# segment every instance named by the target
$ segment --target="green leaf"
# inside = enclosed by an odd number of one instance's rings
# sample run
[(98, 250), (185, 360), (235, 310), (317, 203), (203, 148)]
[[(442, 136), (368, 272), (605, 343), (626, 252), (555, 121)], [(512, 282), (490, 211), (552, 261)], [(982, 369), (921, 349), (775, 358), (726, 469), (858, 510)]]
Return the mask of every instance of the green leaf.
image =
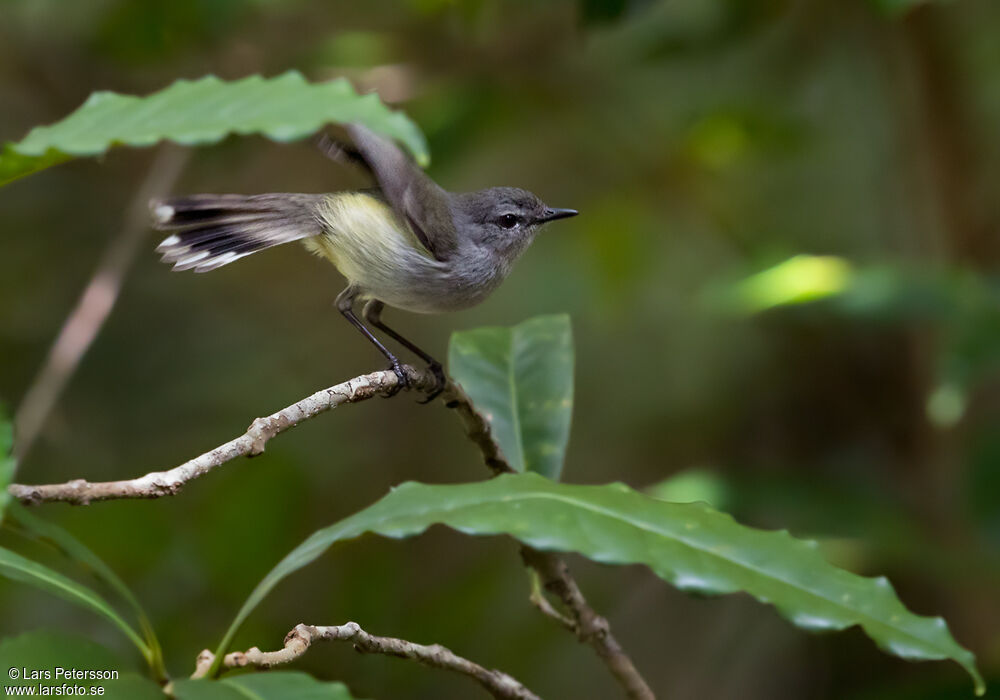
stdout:
[(14, 502), (9, 509), (9, 517), (22, 528), (26, 535), (50, 543), (71, 560), (82, 565), (118, 593), (133, 611), (140, 624), (144, 637), (152, 656), (148, 660), (159, 678), (165, 678), (161, 648), (153, 630), (151, 622), (137, 599), (129, 588), (115, 572), (89, 548), (63, 528), (35, 516), (25, 507)]
[(503, 475), (487, 482), (456, 485), (403, 484), (367, 509), (312, 535), (282, 560), (258, 585), (239, 612), (216, 656), (221, 658), (241, 622), (282, 578), (313, 561), (334, 543), (371, 532), (398, 539), (418, 534), (437, 522), (471, 535), (508, 534), (537, 549), (578, 552), (596, 561), (609, 564), (646, 564), (661, 578), (684, 590), (708, 595), (744, 591), (771, 605), (795, 624), (809, 630), (840, 630), (858, 624), (886, 652), (908, 659), (954, 659), (970, 673), (980, 694), (984, 688), (972, 654), (954, 642), (943, 619), (918, 616), (906, 610), (885, 578), (865, 578), (835, 567), (822, 558), (813, 542), (795, 540), (786, 531), (774, 532), (757, 530), (740, 525), (733, 518), (700, 503), (670, 503), (647, 497), (622, 484), (587, 486), (560, 484), (533, 474)]
[(33, 561), (5, 548), (0, 547), (0, 575), (12, 580), (28, 584), (95, 612), (118, 627), (139, 649), (147, 660), (151, 658), (151, 650), (124, 619), (97, 593), (77, 582), (48, 567)]
[(727, 301), (736, 309), (750, 313), (756, 313), (779, 307), (810, 303), (844, 293), (854, 281), (855, 270), (847, 260), (832, 256), (797, 255), (769, 268), (751, 275), (726, 291)]
[[(0, 640), (0, 657), (3, 661), (3, 667), (0, 671), (0, 688), (40, 685), (47, 688), (60, 687), (64, 684), (86, 688), (88, 696), (96, 696), (88, 689), (100, 687), (105, 691), (99, 695), (106, 700), (164, 700), (164, 695), (158, 684), (127, 668), (129, 664), (107, 649), (87, 639), (61, 631), (36, 630), (21, 635)], [(73, 680), (55, 676), (56, 667), (67, 669), (88, 669), (98, 671), (118, 671), (118, 678)], [(49, 670), (52, 678), (39, 680), (11, 679), (8, 670), (13, 668), (32, 670)], [(34, 694), (41, 695), (40, 689)]]
[(553, 479), (559, 479), (569, 436), (573, 397), (573, 344), (569, 317), (565, 315), (536, 317), (511, 328), (483, 328), (453, 334), (449, 349), (449, 373), (462, 386), (477, 408), (488, 420), (506, 459), (516, 471), (532, 471)]
[(232, 676), (218, 680), (184, 680), (174, 683), (174, 696), (180, 700), (354, 700), (348, 689), (343, 683), (319, 681), (305, 673), (289, 671), (273, 671), (266, 673), (254, 673)]
[(34, 128), (21, 142), (6, 144), (0, 152), (0, 185), (74, 157), (99, 155), (116, 145), (147, 147), (165, 139), (186, 145), (214, 144), (229, 134), (261, 134), (280, 143), (301, 139), (331, 122), (359, 122), (405, 144), (423, 166), (429, 161), (425, 140), (417, 127), (403, 113), (390, 111), (375, 94), (359, 95), (345, 79), (311, 85), (299, 72), (291, 71), (270, 80), (257, 75), (229, 83), (211, 75), (195, 81), (180, 80), (162, 91), (143, 97), (95, 91), (80, 108), (56, 124)]
[(11, 497), (7, 490), (8, 485), (13, 481), (16, 463), (12, 453), (13, 445), (13, 427), (7, 416), (4, 406), (0, 403), (0, 523), (3, 519), (5, 512), (9, 505)]
[(3, 143), (0, 152), (0, 186), (20, 178), (62, 163), (71, 160), (73, 156), (53, 150), (49, 151), (42, 155), (36, 156), (23, 155), (14, 149), (14, 143)]

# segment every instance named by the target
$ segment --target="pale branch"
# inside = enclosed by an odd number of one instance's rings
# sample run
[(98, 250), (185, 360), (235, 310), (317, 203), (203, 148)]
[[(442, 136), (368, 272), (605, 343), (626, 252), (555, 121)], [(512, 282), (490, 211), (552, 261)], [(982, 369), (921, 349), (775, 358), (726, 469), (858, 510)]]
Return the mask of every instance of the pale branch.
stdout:
[[(396, 638), (375, 636), (365, 632), (355, 621), (337, 626), (315, 626), (299, 624), (285, 636), (283, 649), (266, 653), (255, 646), (244, 652), (231, 652), (224, 657), (224, 665), (228, 668), (253, 667), (265, 669), (292, 662), (302, 656), (315, 641), (350, 641), (358, 652), (388, 655), (413, 660), (425, 665), (466, 675), (478, 682), (495, 698), (514, 700), (540, 700), (537, 696), (514, 678), (500, 671), (488, 669), (457, 655), (441, 645), (423, 645)], [(211, 667), (214, 657), (211, 651), (205, 650), (198, 655), (194, 678), (203, 677)]]
[(75, 307), (66, 319), (42, 366), (23, 397), (15, 418), (16, 435), (15, 454), (22, 461), (40, 433), (49, 414), (114, 307), (129, 269), (148, 230), (148, 200), (169, 191), (179, 176), (188, 158), (188, 150), (166, 145), (160, 148), (144, 180), (136, 191), (119, 232), (109, 242), (94, 274), (81, 295)]
[[(399, 380), (392, 370), (384, 370), (360, 376), (317, 392), (271, 415), (255, 419), (244, 434), (167, 471), (152, 472), (134, 479), (104, 482), (89, 482), (81, 478), (58, 484), (35, 485), (11, 484), (7, 491), (24, 504), (33, 505), (48, 502), (63, 502), (83, 506), (96, 501), (139, 498), (149, 499), (175, 495), (189, 482), (238, 457), (251, 457), (261, 454), (269, 440), (301, 422), (346, 403), (355, 403), (381, 395), (388, 395), (396, 389)], [(436, 385), (432, 372), (404, 366), (412, 389), (429, 391)]]

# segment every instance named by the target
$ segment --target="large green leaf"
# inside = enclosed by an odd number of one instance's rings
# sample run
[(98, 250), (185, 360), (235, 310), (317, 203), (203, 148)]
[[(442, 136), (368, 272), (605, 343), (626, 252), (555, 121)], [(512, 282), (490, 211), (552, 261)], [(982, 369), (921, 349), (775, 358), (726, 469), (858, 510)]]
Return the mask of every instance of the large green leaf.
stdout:
[(303, 672), (283, 671), (272, 671), (267, 673), (254, 673), (232, 676), (215, 681), (205, 680), (184, 680), (174, 683), (174, 696), (180, 700), (354, 700), (346, 686), (341, 683), (319, 681)]
[(566, 315), (536, 317), (511, 328), (484, 328), (454, 333), (449, 346), (449, 373), (462, 386), (477, 408), (488, 420), (506, 459), (517, 471), (533, 471), (553, 479), (559, 479), (568, 442), (572, 410), (574, 357), (570, 321)]
[(311, 85), (299, 72), (291, 71), (269, 80), (255, 75), (230, 83), (209, 75), (196, 81), (180, 80), (160, 92), (142, 97), (95, 91), (80, 108), (56, 124), (34, 128), (21, 142), (6, 144), (0, 152), (0, 185), (74, 157), (99, 155), (115, 145), (146, 147), (165, 139), (187, 145), (213, 144), (231, 133), (260, 134), (282, 143), (302, 138), (331, 122), (358, 122), (404, 143), (422, 165), (430, 159), (422, 133), (403, 113), (390, 111), (375, 94), (359, 95), (345, 79)]
[(83, 566), (117, 592), (133, 611), (139, 623), (151, 654), (150, 663), (158, 677), (165, 678), (161, 648), (153, 630), (152, 625), (142, 606), (129, 588), (114, 571), (89, 548), (64, 529), (34, 515), (25, 507), (15, 503), (9, 509), (8, 518), (13, 520), (28, 536), (51, 544), (71, 560)]
[[(85, 688), (87, 697), (98, 695), (91, 688), (104, 688), (100, 696), (106, 700), (164, 700), (164, 695), (158, 684), (128, 669), (129, 664), (107, 649), (87, 639), (61, 631), (36, 630), (18, 636), (0, 640), (0, 659), (4, 663), (0, 673), (0, 688), (31, 686), (36, 688), (35, 695), (41, 695), (47, 689), (50, 695), (65, 684), (75, 688)], [(56, 667), (66, 669), (85, 669), (97, 671), (118, 671), (118, 678), (74, 680), (56, 676)], [(10, 679), (9, 669), (27, 670), (49, 671), (51, 678), (27, 681), (22, 677)]]
[(661, 578), (684, 590), (710, 595), (745, 591), (763, 602), (770, 603), (796, 625), (811, 630), (838, 630), (859, 624), (883, 650), (907, 659), (954, 659), (973, 676), (978, 693), (984, 689), (972, 654), (954, 642), (943, 619), (917, 616), (904, 608), (886, 578), (865, 578), (835, 567), (822, 558), (813, 542), (796, 540), (786, 532), (760, 531), (738, 524), (733, 518), (700, 503), (669, 503), (645, 496), (621, 484), (586, 486), (560, 484), (533, 474), (517, 474), (473, 484), (432, 486), (406, 482), (365, 510), (313, 534), (275, 567), (249, 596), (218, 651), (223, 653), (246, 616), (282, 578), (313, 561), (334, 543), (370, 532), (396, 538), (417, 535), (437, 522), (471, 535), (508, 534), (537, 549), (578, 552), (596, 561), (611, 564), (646, 564)]
[(8, 485), (12, 482), (15, 469), (15, 461), (12, 453), (13, 441), (13, 427), (7, 416), (4, 406), (0, 403), (0, 522), (2, 522), (11, 497), (7, 490)]
[(99, 595), (89, 588), (44, 565), (33, 561), (5, 548), (0, 547), (0, 575), (12, 580), (28, 584), (95, 612), (114, 624), (137, 646), (147, 660), (152, 658), (152, 652), (147, 645), (124, 619)]

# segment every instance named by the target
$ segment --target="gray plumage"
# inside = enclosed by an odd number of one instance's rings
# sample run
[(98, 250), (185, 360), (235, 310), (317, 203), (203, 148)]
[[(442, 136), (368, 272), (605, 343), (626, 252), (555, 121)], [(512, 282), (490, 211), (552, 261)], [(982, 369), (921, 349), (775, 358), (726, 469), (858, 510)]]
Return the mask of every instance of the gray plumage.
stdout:
[(437, 186), (397, 145), (356, 124), (348, 128), (358, 158), (369, 170), (380, 188), (376, 191), (331, 194), (196, 195), (151, 202), (155, 228), (172, 233), (157, 248), (164, 262), (172, 263), (175, 270), (209, 271), (261, 250), (290, 241), (303, 240), (309, 249), (330, 259), (348, 279), (356, 298), (376, 298), (396, 307), (419, 312), (441, 312), (465, 308), (483, 301), (506, 277), (516, 259), (532, 241), (542, 222), (571, 215), (570, 210), (552, 210), (529, 191), (507, 186), (454, 195)]
[(455, 194), (438, 187), (398, 146), (358, 124), (347, 127), (354, 147), (337, 146), (337, 153), (345, 153), (366, 167), (379, 187), (376, 191), (323, 194), (199, 195), (150, 202), (155, 228), (171, 233), (156, 249), (175, 270), (209, 271), (266, 248), (300, 239), (308, 249), (329, 259), (348, 280), (348, 286), (338, 298), (338, 309), (390, 359), (402, 385), (406, 382), (396, 359), (352, 313), (355, 299), (369, 300), (364, 317), (441, 370), (439, 364), (379, 321), (382, 304), (427, 314), (462, 309), (483, 301), (508, 275), (515, 260), (528, 247), (543, 223), (577, 214), (574, 210), (550, 208), (527, 190), (505, 187)]

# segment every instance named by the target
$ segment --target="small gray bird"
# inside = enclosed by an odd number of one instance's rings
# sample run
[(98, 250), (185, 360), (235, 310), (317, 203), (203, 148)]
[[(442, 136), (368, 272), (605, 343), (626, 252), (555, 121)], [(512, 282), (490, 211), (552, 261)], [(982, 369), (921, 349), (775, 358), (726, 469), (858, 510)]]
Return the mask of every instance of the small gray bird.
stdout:
[(399, 361), (354, 313), (354, 301), (364, 300), (363, 318), (427, 362), (438, 382), (428, 401), (445, 388), (442, 364), (381, 321), (384, 305), (420, 313), (436, 313), (462, 309), (481, 303), (508, 275), (515, 260), (531, 243), (543, 223), (576, 215), (577, 210), (549, 208), (534, 194), (519, 188), (500, 187), (465, 193), (449, 193), (437, 185), (396, 145), (359, 124), (348, 126), (353, 148), (326, 138), (321, 145), (334, 160), (350, 160), (368, 169), (378, 189), (327, 194), (198, 195), (151, 201), (155, 229), (172, 232), (156, 249), (175, 270), (209, 271), (266, 248), (300, 239), (307, 249), (332, 261), (349, 284), (336, 298), (337, 309), (386, 356), (399, 380), (396, 389), (409, 385)]

